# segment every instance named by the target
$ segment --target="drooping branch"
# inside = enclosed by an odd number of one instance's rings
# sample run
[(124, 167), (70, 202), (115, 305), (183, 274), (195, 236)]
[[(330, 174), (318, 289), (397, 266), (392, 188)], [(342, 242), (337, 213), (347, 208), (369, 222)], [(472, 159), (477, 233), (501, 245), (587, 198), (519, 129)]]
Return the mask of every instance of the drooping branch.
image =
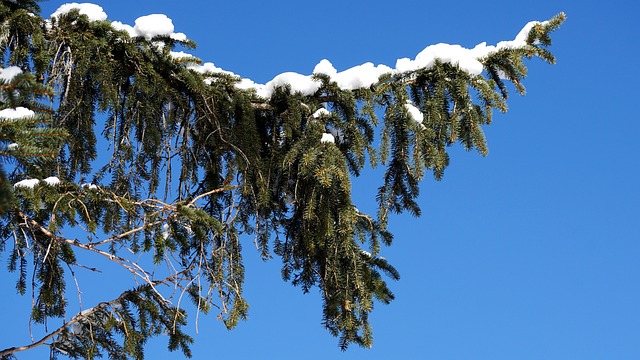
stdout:
[[(122, 293), (119, 297), (107, 302), (102, 302), (95, 306), (87, 310), (81, 311), (55, 330), (44, 336), (39, 340), (27, 345), (7, 348), (0, 351), (0, 358), (4, 359), (15, 353), (29, 350), (42, 345), (47, 345), (51, 346), (51, 344), (46, 344), (46, 342), (54, 338), (82, 320), (87, 318), (93, 314), (106, 308), (117, 306), (128, 296), (137, 290), (129, 290)], [(196, 264), (193, 262), (190, 266), (182, 270), (163, 279), (153, 281), (153, 285), (159, 285), (163, 284), (174, 283), (180, 276), (185, 274), (192, 270)]]

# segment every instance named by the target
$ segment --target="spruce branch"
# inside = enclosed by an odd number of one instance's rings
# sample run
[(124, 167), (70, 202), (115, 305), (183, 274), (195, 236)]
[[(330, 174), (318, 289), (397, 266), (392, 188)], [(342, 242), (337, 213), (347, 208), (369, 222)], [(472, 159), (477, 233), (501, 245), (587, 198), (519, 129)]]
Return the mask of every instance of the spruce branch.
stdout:
[[(109, 307), (119, 307), (122, 301), (133, 294), (137, 294), (140, 290), (129, 290), (124, 292), (116, 298), (107, 302), (102, 302), (95, 306), (87, 310), (82, 311), (78, 313), (58, 328), (42, 337), (42, 338), (27, 345), (7, 348), (0, 350), (0, 357), (4, 358), (19, 352), (26, 351), (42, 345), (53, 346), (55, 347), (55, 344), (47, 344), (46, 342), (52, 339), (66, 331), (75, 324), (77, 324), (81, 321), (88, 318), (92, 315)], [(194, 264), (181, 271), (166, 277), (163, 279), (155, 280), (154, 282), (155, 286), (163, 284), (174, 283), (181, 276), (187, 273), (193, 269)], [(173, 329), (176, 330), (176, 318), (174, 321)]]

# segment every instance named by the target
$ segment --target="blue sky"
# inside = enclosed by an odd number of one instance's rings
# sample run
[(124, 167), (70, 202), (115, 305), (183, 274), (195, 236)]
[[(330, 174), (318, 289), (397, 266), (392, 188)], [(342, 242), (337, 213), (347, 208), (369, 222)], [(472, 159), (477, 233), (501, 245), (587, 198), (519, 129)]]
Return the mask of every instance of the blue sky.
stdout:
[[(173, 19), (176, 29), (199, 43), (195, 55), (218, 66), (262, 83), (287, 70), (309, 74), (320, 60), (327, 57), (339, 71), (368, 61), (394, 66), (396, 58), (413, 57), (427, 45), (443, 42), (471, 47), (486, 40), (489, 44), (512, 39), (529, 20), (545, 20), (564, 10), (569, 19), (553, 36), (557, 64), (552, 66), (539, 61), (528, 61), (527, 95), (523, 98), (512, 91), (507, 115), (498, 114), (486, 130), (490, 152), (486, 158), (458, 147), (452, 148), (452, 162), (442, 181), (424, 180), (421, 193), (422, 217), (396, 216), (390, 224), (396, 242), (382, 253), (400, 272), (402, 280), (390, 284), (397, 297), (388, 307), (378, 303), (373, 314), (374, 346), (370, 351), (353, 347), (341, 353), (334, 338), (321, 327), (321, 305), (318, 293), (305, 295), (280, 279), (278, 259), (263, 264), (251, 251), (251, 238), (245, 243), (247, 267), (246, 296), (251, 305), (250, 319), (229, 332), (214, 317), (200, 318), (193, 358), (360, 359), (415, 358), (441, 360), (468, 359), (640, 359), (640, 218), (640, 158), (635, 136), (640, 132), (636, 90), (638, 49), (637, 6), (633, 1), (452, 1), (326, 1), (320, 2), (282, 1), (108, 1), (99, 2), (111, 19), (132, 24), (137, 17), (161, 12)], [(13, 296), (10, 284), (5, 290), (3, 318), (15, 327), (3, 326), (0, 339), (12, 339), (15, 333), (27, 340), (26, 314), (11, 309), (30, 299)], [(360, 209), (373, 211), (380, 173), (372, 172), (354, 182), (354, 196)], [(165, 354), (166, 340), (161, 338), (148, 345), (147, 358), (180, 359), (181, 353)], [(65, 1), (43, 2), (43, 15), (50, 14)], [(37, 352), (21, 354), (20, 359), (42, 358)], [(0, 348), (19, 344), (0, 341)]]

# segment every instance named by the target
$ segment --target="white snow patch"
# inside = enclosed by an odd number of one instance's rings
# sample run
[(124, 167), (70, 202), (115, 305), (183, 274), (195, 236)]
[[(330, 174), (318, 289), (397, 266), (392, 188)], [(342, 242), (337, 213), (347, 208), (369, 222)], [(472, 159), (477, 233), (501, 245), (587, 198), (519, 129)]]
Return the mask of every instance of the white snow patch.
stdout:
[(163, 228), (162, 237), (166, 240), (169, 236), (169, 225), (165, 223), (164, 225), (163, 223)]
[(267, 86), (265, 85), (256, 83), (250, 79), (244, 78), (242, 78), (240, 82), (236, 85), (237, 88), (246, 90), (249, 89), (253, 89), (256, 91), (257, 95), (261, 97), (266, 98), (270, 97), (271, 93), (271, 92), (267, 90)]
[(173, 33), (169, 35), (171, 39), (178, 41), (179, 41), (183, 42), (187, 40), (187, 38), (186, 34), (179, 32), (181, 33)]
[(193, 55), (182, 51), (177, 52), (173, 51), (171, 51), (170, 54), (171, 57), (175, 59), (196, 58)]
[(115, 29), (119, 31), (126, 31), (129, 35), (130, 37), (134, 37), (138, 36), (135, 29), (130, 25), (117, 21), (111, 21), (111, 26)]
[[(216, 66), (212, 62), (207, 62), (203, 64), (192, 64), (188, 66), (188, 68), (201, 74), (205, 76), (204, 82), (208, 85), (214, 80), (206, 75), (213, 74), (225, 74), (231, 76), (238, 76), (232, 72), (224, 70)], [(256, 84), (252, 81), (247, 79), (242, 79), (243, 81), (236, 85), (237, 88), (242, 89), (247, 89), (256, 88), (260, 86), (264, 87), (264, 85), (260, 85)], [(263, 94), (259, 94), (260, 96), (264, 96)]]
[(18, 187), (27, 188), (33, 189), (40, 181), (41, 180), (35, 179), (27, 179), (18, 182), (14, 184), (14, 187)]
[(75, 9), (78, 9), (79, 13), (87, 16), (90, 21), (103, 21), (107, 19), (107, 14), (104, 12), (102, 7), (98, 5), (90, 3), (68, 3), (60, 6), (50, 17), (52, 18), (60, 16), (66, 14)]
[(320, 108), (312, 114), (312, 117), (315, 118), (319, 118), (322, 116), (330, 116), (332, 113), (328, 110), (324, 108)]
[(483, 70), (483, 66), (479, 59), (489, 54), (490, 52), (495, 51), (495, 47), (486, 45), (486, 43), (479, 44), (471, 50), (458, 45), (441, 43), (428, 46), (419, 53), (414, 60), (405, 58), (396, 60), (396, 72), (403, 73), (417, 70), (422, 68), (429, 69), (435, 64), (436, 60), (454, 65), (458, 65), (462, 70), (474, 75), (479, 75)]
[(341, 89), (352, 90), (369, 87), (378, 82), (379, 77), (384, 74), (394, 71), (389, 67), (385, 65), (379, 65), (375, 66), (370, 61), (361, 65), (356, 66), (336, 74), (332, 78), (338, 85)]
[(9, 108), (1, 110), (0, 111), (0, 118), (15, 120), (13, 119), (19, 119), (34, 116), (35, 114), (32, 110), (22, 107), (18, 107), (16, 108)]
[(214, 74), (219, 73), (225, 74), (233, 76), (238, 76), (232, 72), (224, 70), (216, 66), (215, 65), (215, 64), (211, 62), (207, 62), (200, 65), (190, 65), (188, 68), (193, 70), (201, 74), (205, 74), (210, 73)]
[(51, 186), (55, 186), (60, 184), (61, 182), (59, 178), (58, 177), (52, 176), (53, 177), (49, 177), (43, 180), (45, 183)]
[(316, 65), (313, 71), (313, 73), (318, 74), (324, 74), (330, 76), (335, 76), (338, 72), (328, 59), (323, 59)]
[(93, 306), (92, 308), (90, 308), (83, 310), (78, 314), (81, 316), (85, 316), (91, 312), (95, 311), (94, 310)]
[(307, 96), (312, 95), (319, 89), (321, 84), (317, 81), (313, 80), (310, 76), (307, 76), (293, 72), (287, 72), (280, 74), (266, 84), (267, 91), (271, 94), (275, 88), (289, 84), (293, 93), (299, 92)]
[[(327, 75), (343, 89), (352, 90), (368, 87), (377, 82), (380, 75), (394, 71), (390, 67), (383, 65), (374, 66), (373, 63), (367, 63), (353, 67), (339, 73), (328, 60), (324, 59), (314, 67), (313, 73)], [(299, 92), (306, 96), (312, 95), (317, 92), (321, 85), (319, 81), (313, 79), (312, 75), (305, 75), (293, 72), (286, 72), (278, 75), (264, 85), (256, 83), (248, 79), (244, 79), (237, 87), (241, 89), (247, 89), (251, 88), (255, 89), (258, 95), (266, 98), (270, 97), (275, 89), (286, 85), (290, 85), (292, 92)]]
[(335, 143), (335, 139), (333, 135), (328, 133), (323, 133), (322, 135), (321, 142), (324, 143), (330, 142), (331, 143)]
[(374, 64), (369, 62), (351, 68), (340, 72), (338, 72), (328, 59), (322, 59), (315, 67), (313, 71), (314, 74), (323, 74), (328, 75), (331, 79), (337, 83), (340, 88), (350, 90), (368, 87), (377, 82), (379, 77), (383, 74), (392, 72), (394, 70), (385, 65), (380, 65), (374, 66)]
[(15, 76), (20, 74), (23, 72), (22, 71), (19, 67), (15, 66), (9, 66), (11, 67), (4, 68), (0, 68), (0, 79), (5, 81), (6, 82), (11, 82)]
[(170, 36), (174, 31), (174, 26), (172, 20), (163, 14), (153, 14), (149, 15), (143, 16), (135, 20), (134, 30), (138, 36), (142, 36), (148, 39), (150, 39), (156, 36)]
[[(146, 39), (150, 39), (156, 36), (168, 36), (172, 39), (177, 41), (184, 42), (188, 40), (186, 34), (180, 32), (175, 34), (172, 20), (163, 14), (152, 14), (140, 17), (135, 20), (135, 27), (118, 21), (112, 21), (111, 24), (114, 29), (127, 32), (130, 37), (145, 37)], [(155, 44), (157, 47), (163, 48), (165, 44), (160, 42)]]
[(533, 27), (539, 24), (543, 25), (547, 24), (547, 21), (542, 22), (536, 21), (531, 21), (525, 25), (522, 29), (516, 36), (514, 40), (508, 41), (503, 41), (498, 43), (496, 47), (498, 50), (503, 49), (507, 49), (520, 48), (526, 46), (526, 40), (529, 33)]
[(404, 106), (405, 108), (409, 113), (412, 119), (417, 123), (422, 125), (424, 118), (423, 114), (411, 101), (407, 101)]
[(518, 34), (514, 40), (500, 42), (495, 46), (488, 45), (484, 42), (477, 45), (471, 49), (465, 48), (459, 45), (454, 45), (442, 43), (428, 46), (419, 53), (414, 60), (406, 58), (397, 59), (395, 71), (398, 73), (403, 73), (417, 70), (423, 68), (428, 69), (432, 67), (437, 59), (442, 62), (458, 65), (461, 69), (473, 75), (477, 75), (481, 74), (483, 70), (483, 66), (480, 60), (485, 57), (493, 53), (502, 49), (508, 49), (521, 48), (526, 46), (526, 39), (531, 29), (538, 24), (544, 25), (546, 22), (533, 21), (526, 24)]
[(90, 190), (96, 190), (97, 188), (97, 186), (93, 184), (89, 183), (85, 183), (81, 185), (81, 188), (86, 188)]

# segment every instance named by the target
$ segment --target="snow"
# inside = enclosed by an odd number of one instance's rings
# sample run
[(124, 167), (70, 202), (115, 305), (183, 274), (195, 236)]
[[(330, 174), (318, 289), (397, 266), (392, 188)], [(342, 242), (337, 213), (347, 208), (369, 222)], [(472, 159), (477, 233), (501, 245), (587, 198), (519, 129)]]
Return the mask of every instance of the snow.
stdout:
[(82, 311), (80, 313), (81, 316), (84, 316), (88, 314), (93, 311), (94, 308), (92, 307), (93, 308), (89, 308)]
[[(438, 61), (458, 66), (462, 70), (473, 75), (480, 75), (485, 70), (481, 60), (492, 53), (504, 49), (525, 47), (527, 35), (535, 25), (544, 23), (533, 21), (525, 25), (513, 40), (500, 42), (494, 46), (481, 43), (470, 49), (457, 45), (443, 43), (427, 46), (412, 59), (404, 57), (397, 60), (394, 68), (381, 64), (377, 65), (367, 62), (340, 72), (326, 59), (321, 60), (313, 69), (312, 74), (325, 74), (343, 90), (354, 90), (369, 87), (376, 83), (382, 74), (402, 74), (422, 69), (430, 69)], [(294, 72), (286, 72), (276, 76), (265, 84), (259, 84), (250, 79), (243, 78), (235, 85), (239, 89), (247, 90), (253, 89), (259, 97), (270, 98), (276, 88), (289, 85), (292, 91), (308, 96), (315, 94), (322, 84), (310, 75), (305, 75)], [(111, 23), (114, 29), (125, 31), (132, 37), (142, 37), (149, 39), (158, 36), (167, 36), (177, 41), (187, 41), (187, 36), (183, 33), (175, 33), (172, 20), (164, 14), (152, 14), (136, 18), (134, 27), (117, 21)], [(87, 3), (71, 3), (60, 6), (50, 17), (59, 16), (75, 9), (88, 16), (93, 21), (106, 20), (107, 16), (99, 5)], [(202, 74), (217, 73), (238, 76), (232, 72), (216, 67), (211, 61), (200, 65), (192, 65), (188, 67)], [(182, 51), (176, 52), (171, 51), (169, 55), (176, 59), (182, 59), (193, 56)], [(209, 84), (214, 80), (206, 77), (205, 82)], [(0, 78), (11, 76), (2, 72)]]
[(366, 88), (378, 82), (379, 77), (384, 74), (394, 71), (389, 67), (385, 65), (380, 65), (374, 66), (374, 63), (367, 62), (367, 63), (353, 67), (344, 71), (336, 73), (335, 75), (331, 76), (332, 80), (336, 82), (340, 88), (347, 90), (353, 90), (361, 88)]
[(90, 3), (69, 3), (61, 5), (50, 17), (52, 18), (57, 17), (66, 14), (75, 9), (78, 9), (79, 13), (87, 16), (90, 21), (103, 21), (107, 19), (107, 14), (103, 10), (103, 8), (98, 5)]
[(397, 59), (395, 72), (400, 73), (404, 73), (417, 70), (422, 68), (429, 69), (435, 64), (436, 59), (442, 62), (458, 65), (461, 69), (473, 75), (477, 75), (481, 74), (483, 70), (483, 66), (480, 60), (499, 50), (506, 49), (522, 48), (526, 46), (526, 39), (529, 33), (534, 26), (539, 24), (543, 25), (547, 22), (531, 21), (525, 25), (517, 35), (515, 39), (510, 41), (501, 41), (495, 46), (488, 45), (484, 42), (477, 45), (471, 49), (465, 48), (459, 45), (454, 45), (442, 43), (428, 46), (419, 53), (413, 61), (407, 58)]
[(111, 26), (115, 29), (119, 31), (126, 31), (129, 35), (131, 37), (136, 37), (137, 35), (136, 30), (130, 25), (117, 21), (111, 21)]
[(194, 58), (194, 57), (192, 54), (186, 53), (182, 51), (176, 52), (175, 51), (171, 51), (170, 54), (171, 57), (175, 59), (179, 59)]
[(411, 101), (406, 101), (408, 102), (404, 104), (405, 108), (409, 113), (411, 117), (416, 123), (421, 124), (423, 124), (422, 123), (424, 119), (423, 114)]
[(335, 143), (335, 139), (333, 135), (328, 133), (323, 133), (320, 141), (323, 143), (327, 143), (327, 142), (331, 143)]
[(547, 24), (547, 21), (542, 22), (536, 21), (532, 21), (527, 23), (517, 35), (514, 40), (508, 41), (503, 41), (498, 43), (496, 47), (498, 50), (503, 49), (509, 49), (520, 48), (526, 46), (526, 40), (529, 33), (534, 26), (539, 24), (543, 25)]
[(166, 222), (164, 225), (163, 223), (163, 227), (162, 236), (164, 240), (168, 239), (169, 235), (169, 226)]
[(201, 65), (193, 65), (189, 66), (189, 68), (201, 74), (211, 73), (215, 74), (216, 73), (228, 74), (226, 75), (237, 76), (233, 72), (227, 71), (217, 67), (214, 63), (211, 62), (207, 62)]
[(331, 76), (335, 76), (337, 73), (337, 71), (328, 59), (323, 59), (316, 65), (313, 71), (313, 73), (319, 74), (323, 74)]
[(88, 188), (90, 190), (96, 190), (97, 188), (97, 186), (93, 184), (89, 183), (85, 183), (80, 186), (83, 188)]
[[(211, 62), (207, 62), (201, 65), (195, 64), (189, 65), (188, 68), (206, 76), (204, 82), (209, 85), (213, 80), (205, 75), (212, 74), (224, 74), (237, 77), (237, 75), (232, 72), (221, 69), (216, 66)], [(256, 88), (258, 85), (248, 79), (249, 82), (241, 82), (235, 86), (240, 89), (245, 89)]]
[(52, 176), (53, 177), (49, 177), (43, 180), (45, 183), (51, 186), (55, 186), (60, 184), (61, 182), (59, 178), (58, 177)]
[(187, 38), (186, 34), (182, 33), (173, 33), (169, 35), (170, 38), (177, 41), (181, 41), (183, 42), (187, 40)]
[(9, 108), (1, 110), (0, 111), (0, 118), (8, 119), (13, 120), (28, 117), (34, 116), (35, 114), (33, 111), (23, 107), (19, 107), (15, 108)]
[(330, 116), (331, 114), (331, 112), (324, 108), (321, 108), (312, 114), (313, 119), (314, 118), (319, 118), (324, 115), (325, 116)]
[(172, 20), (163, 14), (150, 14), (152, 15), (143, 16), (136, 19), (135, 22), (134, 30), (137, 36), (142, 36), (148, 39), (150, 39), (156, 36), (171, 36), (174, 31), (174, 26)]
[[(374, 66), (374, 64), (369, 62), (358, 66), (353, 67), (342, 72), (338, 72), (328, 60), (324, 59), (314, 68), (313, 74), (326, 74), (343, 89), (352, 90), (368, 87), (376, 83), (380, 75), (393, 71), (388, 66), (382, 65)], [(258, 95), (269, 98), (277, 87), (281, 87), (289, 84), (293, 93), (298, 92), (306, 96), (312, 95), (320, 89), (321, 83), (310, 75), (304, 75), (293, 72), (286, 72), (278, 75), (264, 85), (256, 83), (248, 79), (243, 79), (237, 87), (241, 89), (255, 89)]]
[(496, 48), (492, 46), (487, 46), (486, 43), (481, 43), (472, 49), (468, 49), (458, 45), (441, 43), (428, 46), (419, 53), (413, 61), (407, 58), (397, 59), (395, 72), (404, 73), (424, 68), (428, 69), (434, 66), (436, 60), (454, 65), (458, 65), (460, 69), (474, 75), (478, 75), (482, 73), (484, 67), (479, 59), (483, 58), (493, 52)]
[(14, 184), (14, 187), (18, 187), (27, 188), (33, 189), (40, 181), (41, 180), (35, 179), (27, 179), (18, 182)]
[(347, 90), (353, 90), (361, 88), (369, 87), (378, 81), (379, 77), (383, 74), (393, 72), (393, 69), (385, 65), (378, 65), (376, 66), (370, 62), (365, 63), (340, 72), (338, 72), (328, 59), (323, 59), (314, 68), (313, 73), (328, 75), (331, 79), (331, 80), (336, 82), (340, 88)]
[(11, 66), (7, 68), (0, 68), (0, 79), (6, 82), (11, 82), (15, 76), (20, 74), (23, 72), (22, 71), (19, 67), (15, 66)]
[(307, 76), (293, 72), (286, 72), (276, 76), (273, 80), (267, 82), (266, 87), (268, 94), (272, 94), (274, 89), (289, 84), (293, 93), (299, 92), (306, 96), (313, 95), (320, 87), (321, 83), (311, 78), (311, 76)]
[(252, 89), (256, 91), (257, 95), (263, 97), (263, 98), (267, 98), (271, 96), (271, 92), (267, 90), (267, 86), (262, 84), (258, 84), (253, 81), (250, 79), (242, 78), (240, 82), (236, 85), (237, 88), (245, 90)]
[[(176, 41), (184, 42), (188, 39), (185, 33), (173, 33), (174, 27), (172, 20), (165, 15), (161, 14), (150, 14), (152, 15), (142, 16), (135, 20), (135, 27), (118, 21), (111, 22), (112, 27), (117, 30), (126, 31), (130, 37), (143, 37), (149, 40), (156, 36), (167, 36)], [(162, 47), (165, 45), (161, 42)]]
[[(397, 60), (394, 68), (381, 64), (377, 65), (369, 62), (338, 72), (328, 59), (322, 59), (314, 68), (312, 74), (323, 74), (329, 76), (331, 80), (337, 83), (340, 88), (347, 90), (354, 90), (369, 87), (378, 82), (380, 76), (384, 74), (402, 74), (422, 69), (431, 69), (437, 61), (458, 66), (462, 70), (472, 75), (480, 75), (484, 69), (482, 59), (499, 50), (525, 47), (528, 34), (533, 27), (538, 24), (544, 25), (545, 22), (532, 21), (525, 25), (514, 40), (499, 42), (496, 46), (488, 45), (484, 42), (470, 49), (460, 45), (440, 43), (428, 46), (418, 53), (414, 59), (402, 58)], [(292, 72), (285, 72), (275, 77), (264, 85), (256, 83), (249, 79), (243, 79), (236, 86), (241, 89), (254, 89), (258, 95), (267, 98), (271, 96), (275, 88), (289, 84), (293, 92), (299, 92), (305, 95), (312, 95), (319, 89), (320, 83), (312, 79), (312, 75), (304, 75)], [(234, 74), (216, 67), (216, 72)]]

